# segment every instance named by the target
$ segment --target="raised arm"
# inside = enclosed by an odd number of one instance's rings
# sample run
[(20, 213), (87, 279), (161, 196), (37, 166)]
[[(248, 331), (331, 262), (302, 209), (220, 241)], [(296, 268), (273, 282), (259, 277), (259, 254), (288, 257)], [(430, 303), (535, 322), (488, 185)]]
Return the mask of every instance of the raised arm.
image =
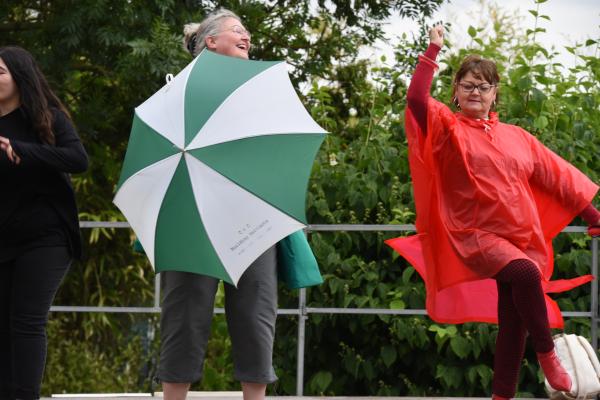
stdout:
[(88, 158), (74, 127), (70, 121), (63, 112), (57, 110), (54, 114), (55, 120), (53, 124), (53, 129), (56, 140), (56, 145), (51, 145), (18, 141), (14, 140), (10, 143), (15, 154), (19, 157), (20, 161), (18, 165), (23, 168), (48, 168), (67, 173), (79, 173), (85, 171), (88, 165)]
[(429, 33), (430, 41), (428, 48), (424, 54), (419, 56), (419, 60), (407, 92), (407, 104), (410, 110), (413, 114), (423, 134), (426, 134), (427, 120), (427, 104), (434, 73), (438, 66), (435, 61), (440, 50), (443, 45), (444, 30), (442, 25), (436, 25), (430, 29)]

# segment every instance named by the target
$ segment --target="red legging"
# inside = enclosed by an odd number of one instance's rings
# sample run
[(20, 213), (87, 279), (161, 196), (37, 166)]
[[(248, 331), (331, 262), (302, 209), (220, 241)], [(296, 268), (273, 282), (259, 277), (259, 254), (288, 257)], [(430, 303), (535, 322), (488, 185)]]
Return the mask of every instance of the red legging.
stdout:
[(554, 347), (549, 327), (544, 295), (541, 284), (541, 276), (539, 270), (531, 261), (524, 259), (519, 259), (511, 262), (498, 273), (494, 278), (497, 282), (498, 294), (498, 312), (499, 326), (494, 363), (494, 375), (492, 385), (493, 393), (503, 397), (511, 398), (515, 395), (520, 367), (524, 352), (526, 335), (530, 334), (534, 350), (538, 353), (545, 353), (551, 351)]

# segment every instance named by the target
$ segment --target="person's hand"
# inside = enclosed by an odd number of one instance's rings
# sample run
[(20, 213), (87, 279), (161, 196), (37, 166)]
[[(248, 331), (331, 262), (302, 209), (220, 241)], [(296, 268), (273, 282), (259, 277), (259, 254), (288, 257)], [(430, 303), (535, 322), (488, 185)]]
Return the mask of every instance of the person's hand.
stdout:
[(587, 233), (591, 236), (595, 237), (596, 236), (600, 236), (600, 217), (596, 222), (588, 226), (587, 231)]
[(1, 136), (0, 137), (0, 150), (4, 151), (11, 162), (18, 165), (21, 161), (19, 156), (15, 153), (12, 147), (8, 138)]
[(432, 43), (440, 47), (440, 48), (443, 47), (444, 39), (444, 29), (443, 24), (439, 23), (435, 25), (429, 30), (429, 33), (430, 43)]

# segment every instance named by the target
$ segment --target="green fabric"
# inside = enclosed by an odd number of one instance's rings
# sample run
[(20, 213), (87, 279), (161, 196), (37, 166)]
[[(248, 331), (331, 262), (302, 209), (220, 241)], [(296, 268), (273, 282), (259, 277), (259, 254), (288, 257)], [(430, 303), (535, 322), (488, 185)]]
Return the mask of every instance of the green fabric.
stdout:
[(323, 283), (323, 279), (320, 273), (316, 259), (309, 245), (304, 232), (300, 230), (286, 237), (278, 243), (278, 272), (279, 280), (285, 283), (288, 288), (293, 289), (308, 287), (317, 285)]
[(134, 252), (142, 254), (146, 254), (140, 241), (136, 238), (135, 242), (134, 240), (133, 248)]

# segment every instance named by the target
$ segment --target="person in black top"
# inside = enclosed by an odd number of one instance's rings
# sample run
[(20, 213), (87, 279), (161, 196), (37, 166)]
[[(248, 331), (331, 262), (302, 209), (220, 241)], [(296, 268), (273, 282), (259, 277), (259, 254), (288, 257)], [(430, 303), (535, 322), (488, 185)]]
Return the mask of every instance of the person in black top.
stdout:
[(47, 350), (46, 327), (50, 305), (71, 262), (81, 254), (81, 242), (74, 194), (68, 173), (78, 173), (87, 170), (88, 158), (66, 109), (52, 91), (31, 54), (20, 47), (1, 47), (0, 52), (0, 208), (0, 399), (38, 399)]

